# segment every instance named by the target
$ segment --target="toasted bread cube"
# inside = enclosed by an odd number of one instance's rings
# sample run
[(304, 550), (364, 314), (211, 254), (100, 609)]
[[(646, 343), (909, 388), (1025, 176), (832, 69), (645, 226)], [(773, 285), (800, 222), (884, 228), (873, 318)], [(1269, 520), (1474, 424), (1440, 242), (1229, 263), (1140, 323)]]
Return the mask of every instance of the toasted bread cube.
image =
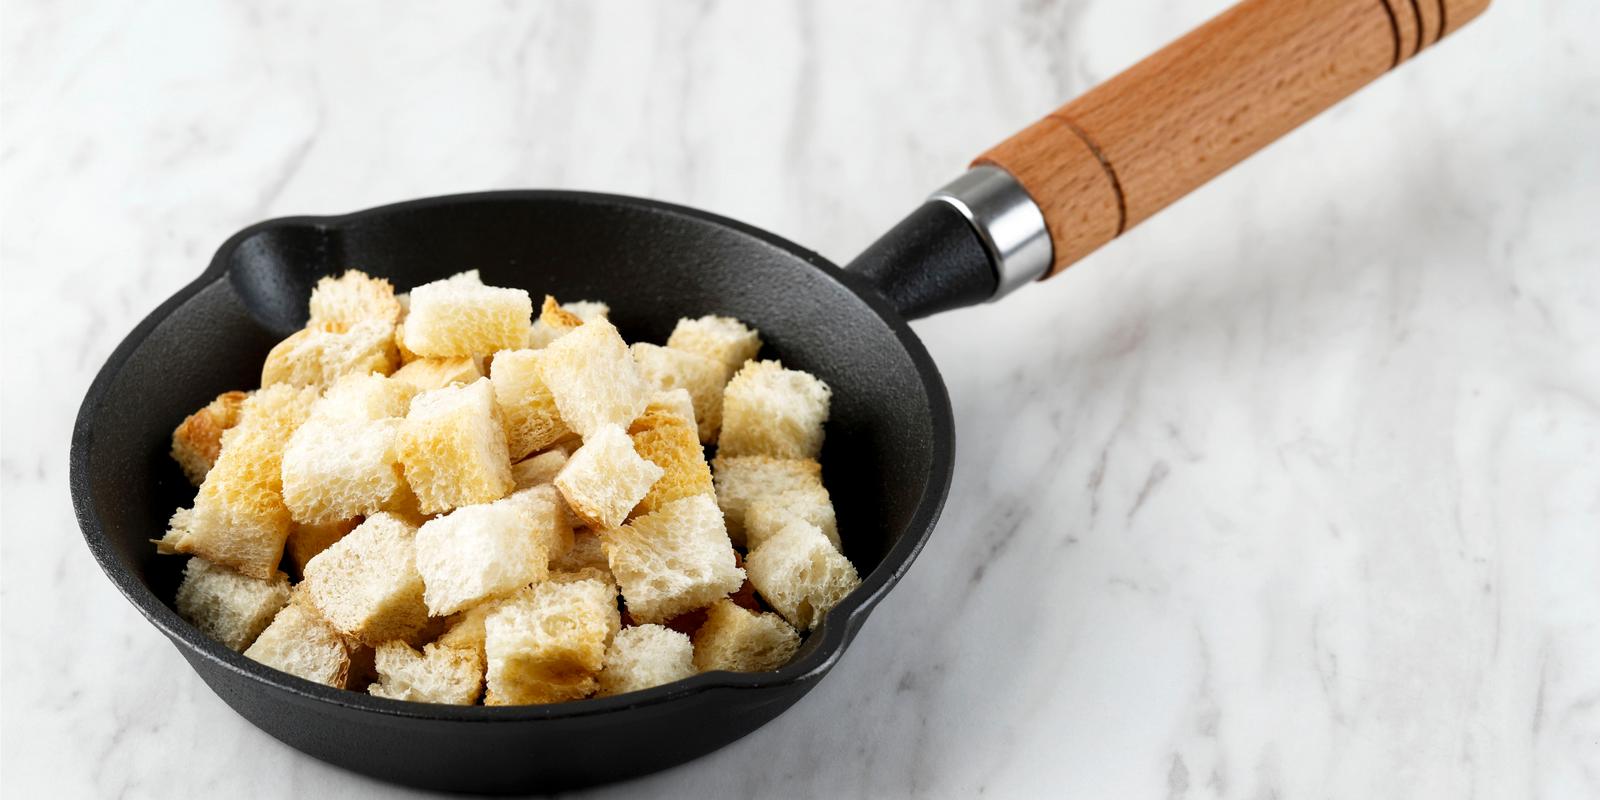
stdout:
[(598, 580), (580, 580), (569, 583), (546, 581), (496, 608), (484, 621), (487, 662), (487, 705), (537, 704), (581, 699), (595, 692), (616, 613), (615, 589)]
[(711, 495), (701, 494), (673, 502), (621, 526), (599, 532), (612, 572), (617, 578), (630, 615), (638, 622), (661, 623), (678, 615), (704, 607), (738, 589), (744, 581), (744, 571), (736, 567), (734, 552), (723, 525), (722, 516)]
[(729, 457), (720, 454), (712, 463), (715, 491), (731, 538), (736, 546), (746, 546), (745, 514), (750, 504), (763, 497), (811, 487), (822, 488), (820, 464), (813, 459), (779, 459), (762, 456)]
[(480, 359), (476, 356), (457, 356), (455, 357), (419, 358), (406, 362), (389, 377), (393, 380), (410, 385), (420, 392), (443, 388), (455, 384), (470, 384), (485, 376)]
[(416, 529), (392, 514), (380, 513), (369, 518), (348, 535), (311, 560), (305, 567), (305, 579), (297, 588), (303, 598), (331, 627), (370, 646), (391, 639), (403, 639), (419, 631), (428, 621), (423, 579), (417, 570)]
[(506, 595), (544, 578), (548, 567), (549, 532), (537, 529), (527, 505), (510, 497), (490, 504), (466, 506), (424, 524), (416, 535), (416, 565), (425, 585), (424, 599), (430, 616), (443, 616), (461, 611), (491, 598)]
[(591, 301), (579, 301), (558, 305), (552, 296), (546, 295), (539, 319), (535, 320), (529, 331), (527, 348), (536, 350), (541, 349), (585, 322), (608, 315), (610, 310), (608, 304)]
[(607, 319), (601, 317), (584, 324), (540, 351), (537, 367), (540, 376), (552, 394), (561, 418), (571, 430), (587, 440), (603, 425), (614, 424), (626, 428), (646, 407), (652, 390), (639, 376), (637, 367), (625, 342)]
[(737, 672), (759, 672), (777, 669), (788, 663), (798, 650), (800, 639), (794, 628), (778, 615), (770, 612), (760, 613), (743, 608), (728, 600), (720, 600), (709, 609), (706, 620), (693, 635), (694, 652), (693, 663), (699, 672), (722, 670)]
[(326, 524), (396, 508), (405, 503), (411, 491), (400, 471), (396, 444), (414, 389), (407, 384), (373, 375), (343, 377), (311, 407), (309, 418), (292, 436), (283, 461), (283, 494), (294, 521), (304, 524)]
[(416, 702), (461, 705), (474, 705), (482, 694), (485, 667), (475, 652), (427, 644), (421, 653), (400, 640), (378, 644), (375, 655), (377, 681), (366, 689), (373, 696)]
[(656, 391), (650, 396), (644, 413), (669, 413), (680, 417), (690, 422), (695, 422), (695, 412), (692, 399), (687, 390), (680, 388), (668, 391)]
[(750, 552), (746, 560), (746, 570), (755, 589), (768, 604), (798, 629), (810, 630), (860, 582), (854, 566), (832, 544), (817, 527), (801, 520), (791, 523)]
[(351, 653), (345, 638), (309, 609), (292, 602), (279, 611), (271, 623), (244, 652), (245, 656), (265, 665), (307, 680), (338, 688), (345, 688), (351, 669)]
[(289, 531), (290, 513), (282, 498), (281, 464), (284, 450), (293, 432), (303, 423), (317, 392), (311, 388), (300, 390), (281, 385), (263, 389), (243, 403), (240, 423), (224, 433), (221, 454), (203, 483), (192, 509), (181, 509), (173, 515), (167, 535), (156, 544), (160, 553), (197, 555), (257, 579), (269, 579), (276, 572)]
[(282, 341), (270, 351), (264, 364), (261, 383), (263, 387), (284, 383), (294, 387), (314, 386), (323, 389), (344, 375), (378, 373), (387, 376), (400, 366), (400, 356), (393, 337), (395, 325), (381, 320), (369, 319), (347, 326), (342, 323), (325, 323), (300, 330)]
[(393, 336), (400, 364), (404, 366), (422, 359), (422, 357), (409, 349), (405, 343), (405, 326), (403, 322), (395, 326)]
[(611, 573), (609, 563), (599, 535), (586, 530), (575, 532), (573, 546), (566, 554), (551, 561), (549, 568), (551, 573), (577, 573), (587, 569), (597, 569), (615, 583), (615, 577)]
[(629, 430), (634, 449), (640, 456), (662, 468), (663, 473), (633, 510), (632, 515), (648, 514), (674, 501), (699, 494), (714, 495), (713, 482), (697, 432), (691, 421), (674, 414), (646, 413), (635, 420)]
[(378, 320), (392, 327), (401, 319), (402, 307), (388, 280), (373, 278), (358, 270), (347, 270), (340, 278), (322, 277), (312, 291), (309, 303), (310, 317), (308, 328), (331, 323), (347, 327), (366, 320)]
[(680, 318), (668, 340), (667, 347), (693, 353), (722, 363), (729, 377), (748, 360), (754, 359), (759, 352), (762, 345), (759, 332), (746, 326), (735, 318), (708, 315), (697, 319)]
[(662, 468), (640, 456), (635, 450), (632, 441), (619, 425), (609, 424), (597, 429), (571, 457), (553, 482), (574, 512), (588, 525), (603, 528), (618, 526), (664, 473)]
[(240, 411), (249, 396), (246, 392), (232, 391), (219, 396), (205, 407), (186, 418), (173, 433), (171, 455), (177, 461), (192, 484), (197, 487), (202, 484), (206, 475), (215, 463), (220, 453), (222, 433), (237, 424), (240, 418)]
[(307, 524), (292, 522), (285, 548), (285, 553), (292, 566), (291, 575), (303, 580), (305, 566), (313, 558), (343, 538), (359, 526), (363, 519), (358, 517), (329, 523)]
[(631, 351), (639, 369), (640, 376), (659, 391), (686, 390), (690, 396), (700, 441), (708, 444), (714, 441), (722, 423), (724, 388), (728, 381), (728, 371), (721, 361), (684, 350), (639, 342), (631, 345)]
[(512, 476), (517, 490), (531, 488), (535, 486), (552, 484), (556, 476), (568, 461), (568, 454), (562, 449), (553, 449), (521, 461), (512, 465)]
[(503, 415), (487, 378), (466, 386), (453, 386), (426, 392), (415, 398), (400, 430), (397, 445), (405, 478), (415, 493), (424, 514), (436, 514), (462, 506), (490, 502), (508, 494), (513, 488)]
[(836, 550), (843, 551), (837, 530), (836, 515), (827, 490), (819, 485), (762, 496), (749, 504), (745, 511), (746, 544), (752, 550), (791, 522), (802, 520), (819, 528)]
[(515, 350), (496, 353), (491, 378), (497, 399), (505, 414), (510, 455), (513, 460), (520, 460), (551, 445), (569, 435), (570, 431), (560, 414), (551, 390), (546, 386), (537, 369), (543, 351)]
[(287, 576), (280, 572), (267, 581), (253, 578), (195, 556), (185, 567), (185, 577), (177, 592), (175, 606), (179, 615), (205, 634), (237, 652), (243, 652), (270, 623), (289, 600), (290, 590)]
[(548, 559), (553, 560), (567, 554), (574, 546), (574, 532), (570, 510), (558, 490), (551, 484), (542, 484), (514, 492), (502, 501), (518, 505), (528, 517), (536, 534), (543, 537), (546, 542)]
[(565, 303), (561, 305), (562, 310), (566, 311), (585, 323), (598, 318), (605, 318), (609, 316), (610, 308), (608, 304), (598, 301), (589, 301), (585, 300)]
[(824, 436), (824, 424), (828, 418), (831, 390), (827, 384), (805, 372), (785, 369), (776, 361), (753, 361), (746, 364), (727, 385), (724, 396), (723, 427), (718, 439), (719, 456), (765, 455), (777, 458), (817, 458), (821, 452)]
[(525, 290), (486, 286), (472, 278), (456, 277), (419, 286), (411, 290), (410, 309), (405, 321), (404, 341), (408, 349), (424, 357), (469, 356), (475, 353), (493, 353), (500, 350), (521, 348), (525, 345), (532, 312), (531, 298)]
[(599, 696), (609, 696), (646, 689), (693, 676), (696, 672), (693, 663), (693, 646), (688, 635), (656, 625), (648, 624), (624, 629), (617, 634), (606, 654), (603, 671), (599, 675)]
[(531, 587), (509, 598), (503, 598), (488, 601), (445, 619), (452, 620), (450, 627), (434, 642), (441, 647), (455, 649), (475, 654), (480, 664), (486, 665), (485, 642), (486, 633), (485, 622), (489, 616), (513, 598), (531, 590)]

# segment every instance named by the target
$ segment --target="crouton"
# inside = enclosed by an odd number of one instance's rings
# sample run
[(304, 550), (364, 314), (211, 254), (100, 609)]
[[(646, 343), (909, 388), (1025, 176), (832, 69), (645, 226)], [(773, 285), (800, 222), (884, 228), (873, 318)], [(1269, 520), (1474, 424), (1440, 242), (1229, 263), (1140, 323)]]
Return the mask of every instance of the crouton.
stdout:
[(637, 367), (623, 339), (607, 319), (601, 317), (583, 325), (543, 349), (537, 362), (539, 375), (552, 394), (561, 418), (571, 430), (587, 440), (603, 425), (614, 424), (626, 428), (644, 409), (653, 390), (639, 377)]
[(776, 669), (786, 664), (797, 652), (800, 642), (798, 632), (777, 614), (755, 612), (741, 607), (728, 600), (720, 600), (708, 609), (706, 620), (693, 635), (693, 664), (699, 672), (722, 670), (737, 672), (758, 672)]
[(639, 622), (657, 623), (708, 605), (740, 587), (746, 575), (735, 566), (735, 556), (714, 499), (705, 493), (672, 502), (623, 526), (603, 530), (599, 533), (612, 573), (616, 576), (630, 615)]
[(499, 606), (484, 622), (487, 663), (487, 705), (537, 704), (582, 699), (595, 691), (617, 612), (613, 588), (597, 580), (580, 580), (569, 583), (546, 581)]
[(408, 349), (424, 357), (469, 356), (475, 353), (493, 353), (500, 350), (521, 348), (525, 345), (532, 311), (532, 302), (526, 290), (485, 286), (473, 276), (462, 275), (416, 287), (411, 291), (410, 308), (405, 321), (404, 340)]
[(243, 652), (270, 623), (289, 600), (290, 589), (287, 577), (281, 571), (268, 580), (255, 579), (195, 556), (186, 565), (184, 579), (177, 592), (175, 606), (178, 614), (208, 636), (237, 652)]
[(311, 407), (309, 418), (292, 436), (282, 462), (283, 497), (295, 521), (304, 524), (326, 524), (400, 507), (411, 491), (399, 468), (398, 439), (414, 387), (375, 375), (343, 377)]
[(843, 552), (837, 528), (836, 516), (828, 491), (819, 484), (760, 497), (751, 502), (745, 511), (744, 519), (747, 547), (753, 550), (792, 521), (802, 520), (819, 528), (838, 551)]
[(748, 360), (754, 359), (759, 352), (762, 344), (758, 331), (747, 327), (737, 319), (729, 317), (705, 316), (698, 319), (683, 318), (678, 321), (668, 340), (667, 347), (692, 353), (721, 362), (730, 376)]
[(718, 439), (719, 456), (764, 455), (776, 458), (816, 458), (820, 455), (824, 438), (824, 424), (828, 418), (831, 390), (824, 382), (805, 372), (784, 369), (777, 361), (753, 361), (746, 364), (727, 384), (724, 395), (722, 429)]
[(517, 460), (544, 449), (567, 436), (570, 432), (557, 407), (553, 394), (540, 376), (537, 366), (543, 351), (529, 350), (515, 350), (496, 353), (491, 379), (499, 403), (505, 415), (510, 458)]
[(568, 455), (564, 450), (554, 449), (523, 460), (512, 465), (512, 476), (517, 491), (540, 485), (552, 484), (556, 476), (568, 461)]
[(338, 688), (345, 688), (351, 667), (351, 654), (344, 637), (310, 610), (297, 603), (290, 603), (277, 613), (272, 622), (244, 652), (245, 656), (264, 665), (311, 681)]
[(724, 388), (728, 381), (728, 371), (721, 361), (688, 351), (640, 342), (630, 346), (642, 380), (661, 391), (683, 389), (689, 394), (700, 441), (708, 444), (714, 441), (722, 423)]
[(375, 662), (377, 681), (368, 687), (368, 693), (377, 697), (438, 704), (475, 705), (483, 690), (484, 665), (474, 652), (428, 644), (421, 653), (403, 642), (390, 641), (379, 644), (376, 649)]
[(724, 514), (726, 526), (735, 546), (746, 546), (745, 511), (751, 503), (765, 496), (780, 494), (787, 491), (822, 486), (820, 464), (813, 459), (779, 459), (762, 456), (731, 457), (720, 454), (712, 462), (714, 483), (718, 503)]
[(832, 544), (817, 527), (802, 520), (795, 520), (751, 551), (746, 559), (746, 570), (755, 589), (768, 604), (799, 630), (810, 630), (860, 582), (854, 566)]
[(508, 497), (493, 503), (467, 506), (425, 523), (415, 535), (416, 565), (425, 585), (424, 599), (430, 616), (453, 614), (494, 597), (505, 595), (544, 578), (548, 567), (549, 531), (537, 530), (526, 505)]
[(285, 553), (292, 567), (291, 575), (298, 580), (303, 578), (305, 565), (313, 558), (354, 530), (364, 519), (358, 517), (329, 523), (309, 524), (291, 522), (289, 533), (286, 543)]
[(485, 376), (480, 358), (476, 356), (457, 356), (455, 357), (418, 358), (405, 363), (389, 377), (393, 380), (413, 386), (420, 392), (443, 388), (457, 383), (470, 384)]
[(648, 514), (671, 502), (699, 494), (712, 495), (714, 491), (713, 481), (696, 430), (691, 422), (675, 414), (647, 413), (636, 419), (628, 430), (634, 449), (641, 457), (662, 468), (663, 473), (633, 510), (632, 515)]
[(535, 534), (544, 538), (548, 558), (552, 560), (566, 555), (574, 546), (574, 532), (570, 511), (560, 493), (552, 484), (542, 484), (514, 492), (502, 501), (497, 501), (516, 505), (526, 514)]
[(592, 526), (606, 528), (618, 526), (664, 473), (662, 468), (643, 458), (635, 451), (632, 441), (619, 425), (607, 424), (585, 438), (585, 445), (575, 452), (554, 480), (564, 499), (581, 520)]
[(303, 423), (317, 390), (300, 390), (281, 385), (262, 390), (244, 402), (239, 423), (224, 433), (221, 454), (206, 478), (191, 509), (179, 509), (171, 519), (169, 531), (156, 545), (161, 553), (197, 555), (257, 579), (270, 579), (277, 569), (289, 531), (290, 513), (282, 498), (281, 466), (284, 448), (294, 431)]
[(489, 379), (481, 379), (467, 386), (453, 386), (426, 392), (415, 398), (398, 435), (397, 447), (405, 478), (417, 496), (422, 513), (433, 514), (467, 505), (490, 502), (510, 492), (513, 487), (503, 416)]
[(281, 382), (296, 387), (314, 386), (320, 388), (327, 387), (344, 375), (378, 373), (387, 376), (400, 366), (400, 357), (393, 338), (395, 326), (382, 320), (366, 319), (347, 327), (342, 323), (326, 323), (300, 330), (282, 341), (269, 352), (263, 367), (261, 384), (264, 388)]
[(688, 636), (659, 626), (647, 624), (626, 629), (617, 634), (605, 656), (604, 667), (598, 678), (600, 696), (610, 696), (649, 688), (693, 676), (696, 672), (693, 663), (693, 646)]
[(565, 555), (552, 560), (549, 567), (551, 573), (577, 573), (587, 569), (598, 569), (615, 583), (615, 577), (611, 574), (608, 560), (599, 535), (589, 531), (575, 532), (573, 546)]
[(678, 416), (692, 423), (696, 420), (693, 402), (687, 390), (680, 388), (668, 391), (656, 391), (650, 396), (643, 414), (654, 413), (666, 413)]
[(297, 588), (303, 597), (331, 627), (368, 645), (409, 637), (428, 622), (428, 611), (424, 599), (424, 582), (417, 569), (416, 529), (389, 513), (380, 513), (367, 519), (356, 529), (310, 561), (305, 568), (305, 579)]
[(191, 483), (197, 487), (202, 484), (206, 475), (215, 463), (220, 453), (223, 432), (237, 424), (240, 418), (240, 411), (249, 396), (246, 392), (233, 391), (222, 394), (205, 407), (186, 418), (173, 432), (171, 454), (178, 463)]
[(402, 307), (387, 280), (375, 278), (356, 270), (348, 270), (340, 278), (322, 277), (312, 291), (309, 303), (310, 318), (307, 327), (316, 327), (332, 323), (347, 328), (366, 320), (376, 320), (392, 327), (401, 319)]

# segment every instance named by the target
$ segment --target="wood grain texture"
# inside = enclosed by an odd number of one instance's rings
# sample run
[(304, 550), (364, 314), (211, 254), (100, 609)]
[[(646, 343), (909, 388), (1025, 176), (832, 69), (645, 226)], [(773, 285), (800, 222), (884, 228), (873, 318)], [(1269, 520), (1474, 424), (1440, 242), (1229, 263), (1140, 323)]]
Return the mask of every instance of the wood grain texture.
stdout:
[(974, 163), (1000, 166), (1016, 176), (1043, 210), (1055, 250), (1051, 276), (1408, 59), (1482, 11), (1488, 0), (1246, 0), (980, 156)]

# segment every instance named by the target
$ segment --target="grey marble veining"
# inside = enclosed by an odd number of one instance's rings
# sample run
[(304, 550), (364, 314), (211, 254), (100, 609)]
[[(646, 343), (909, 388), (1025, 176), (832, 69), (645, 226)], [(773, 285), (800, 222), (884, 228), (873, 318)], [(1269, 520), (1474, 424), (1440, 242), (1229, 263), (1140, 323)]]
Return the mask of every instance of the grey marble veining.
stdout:
[[(1408, 797), (1600, 797), (1600, 9), (1580, 0), (1499, 0), (1481, 20), (1055, 279), (993, 304), (915, 323), (949, 384), (960, 436), (955, 488), (931, 543), (828, 679), (781, 719), (709, 758), (593, 796)], [(78, 536), (67, 492), (67, 441), (77, 405), (99, 365), (141, 317), (198, 273), (227, 234), (268, 216), (348, 211), (417, 196), (494, 188), (563, 187), (651, 196), (737, 217), (845, 261), (984, 149), (1222, 9), (1226, 2), (425, 3), (158, 2), (120, 5), (12, 0), (4, 5), (0, 151), (0, 259), (4, 268), (3, 597), (3, 783), (6, 797), (383, 797), (407, 794), (291, 752), (235, 716), (104, 579)]]

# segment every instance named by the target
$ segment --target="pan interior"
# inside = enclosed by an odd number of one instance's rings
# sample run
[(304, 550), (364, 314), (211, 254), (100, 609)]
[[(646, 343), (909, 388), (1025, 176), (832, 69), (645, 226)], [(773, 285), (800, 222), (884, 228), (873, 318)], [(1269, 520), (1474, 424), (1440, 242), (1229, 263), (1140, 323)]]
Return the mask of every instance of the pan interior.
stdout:
[(486, 284), (526, 288), (538, 303), (546, 292), (564, 301), (594, 298), (611, 304), (613, 321), (627, 340), (664, 343), (678, 318), (713, 314), (737, 317), (760, 330), (765, 343), (761, 356), (822, 377), (834, 390), (822, 463), (847, 554), (867, 581), (904, 535), (922, 537), (926, 530), (908, 531), (925, 494), (944, 490), (931, 484), (938, 455), (930, 397), (915, 360), (889, 322), (835, 277), (839, 272), (812, 253), (735, 222), (649, 201), (577, 193), (511, 192), (424, 200), (341, 217), (278, 220), (244, 232), (220, 251), (212, 270), (152, 328), (116, 363), (92, 422), (93, 442), (85, 475), (107, 547), (159, 602), (171, 604), (185, 559), (157, 556), (149, 540), (161, 536), (174, 509), (191, 504), (195, 493), (168, 454), (171, 433), (181, 420), (223, 391), (256, 388), (267, 350), (305, 323), (307, 299), (317, 279), (355, 268), (389, 279), (399, 292), (464, 270), (479, 269)]

